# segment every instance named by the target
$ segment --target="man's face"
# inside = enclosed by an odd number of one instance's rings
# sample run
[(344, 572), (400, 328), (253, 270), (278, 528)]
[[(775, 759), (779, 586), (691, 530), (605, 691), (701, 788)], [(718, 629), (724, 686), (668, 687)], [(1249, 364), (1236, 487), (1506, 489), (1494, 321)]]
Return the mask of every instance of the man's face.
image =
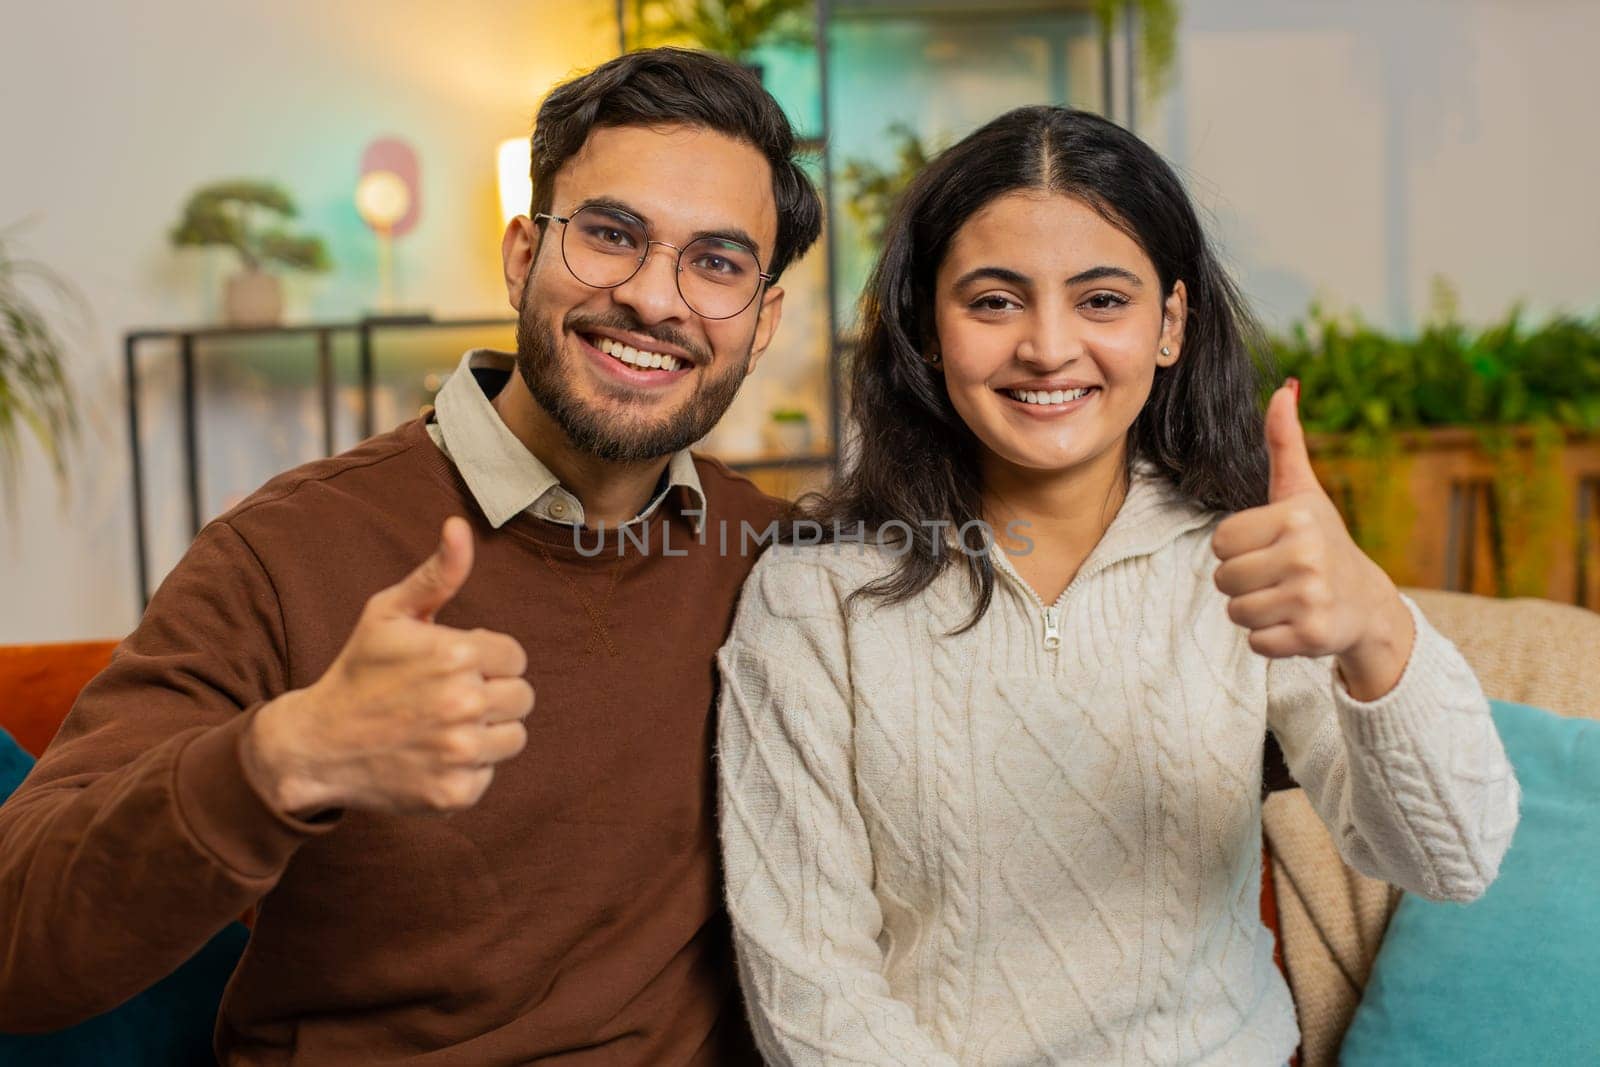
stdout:
[[(684, 301), (676, 278), (677, 252), (661, 244), (650, 244), (644, 264), (623, 285), (599, 289), (576, 278), (562, 257), (562, 242), (581, 239), (560, 223), (546, 222), (542, 241), (536, 225), (525, 217), (512, 220), (503, 244), (508, 294), (519, 313), (517, 370), (533, 396), (579, 450), (608, 461), (635, 462), (670, 454), (696, 441), (713, 427), (768, 344), (781, 314), (782, 290), (763, 286), (744, 310), (728, 318), (706, 318)], [(705, 235), (748, 235), (765, 271), (770, 263), (778, 229), (769, 163), (755, 147), (697, 126), (600, 128), (555, 176), (551, 214), (567, 218), (596, 203), (646, 222), (649, 239), (683, 247)], [(676, 360), (676, 369), (647, 368), (639, 364), (663, 362), (656, 354)]]

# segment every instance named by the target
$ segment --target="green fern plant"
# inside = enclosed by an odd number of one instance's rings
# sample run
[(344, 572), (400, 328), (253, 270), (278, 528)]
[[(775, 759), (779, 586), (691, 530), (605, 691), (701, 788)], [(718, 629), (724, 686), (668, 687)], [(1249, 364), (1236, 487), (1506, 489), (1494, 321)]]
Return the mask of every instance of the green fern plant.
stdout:
[(79, 426), (73, 391), (66, 373), (68, 350), (65, 340), (48, 319), (40, 298), (45, 294), (82, 319), (88, 313), (81, 297), (64, 279), (40, 263), (15, 255), (8, 234), (0, 232), (0, 485), (5, 486), (8, 503), (14, 499), (24, 432), (30, 434), (44, 450), (59, 483), (65, 487), (68, 471), (68, 445), (76, 437)]

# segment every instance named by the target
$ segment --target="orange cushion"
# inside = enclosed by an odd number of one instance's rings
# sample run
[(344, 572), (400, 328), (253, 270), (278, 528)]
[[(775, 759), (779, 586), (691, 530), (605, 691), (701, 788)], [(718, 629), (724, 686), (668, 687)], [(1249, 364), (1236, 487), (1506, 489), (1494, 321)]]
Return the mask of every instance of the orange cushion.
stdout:
[(92, 641), (33, 645), (0, 646), (0, 726), (14, 737), (20, 746), (36, 757), (44, 751), (84, 686), (107, 665), (118, 641)]

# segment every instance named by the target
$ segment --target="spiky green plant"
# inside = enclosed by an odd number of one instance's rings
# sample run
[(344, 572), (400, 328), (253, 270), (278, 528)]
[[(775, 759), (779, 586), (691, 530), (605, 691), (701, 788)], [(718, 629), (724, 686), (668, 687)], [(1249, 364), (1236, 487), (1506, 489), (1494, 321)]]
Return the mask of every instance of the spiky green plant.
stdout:
[(271, 183), (247, 180), (231, 180), (204, 186), (191, 196), (179, 221), (170, 234), (174, 247), (223, 245), (235, 249), (247, 269), (257, 270), (269, 264), (316, 272), (327, 270), (331, 264), (322, 241), (315, 237), (290, 235), (281, 228), (281, 221), (296, 217), (296, 207), (284, 189)]
[(77, 436), (78, 420), (73, 393), (66, 372), (67, 344), (46, 316), (41, 297), (48, 293), (59, 306), (82, 318), (88, 313), (81, 297), (64, 279), (40, 263), (14, 254), (8, 234), (0, 231), (0, 481), (9, 505), (14, 499), (24, 432), (30, 433), (44, 451), (60, 484), (65, 485), (68, 472), (68, 445)]

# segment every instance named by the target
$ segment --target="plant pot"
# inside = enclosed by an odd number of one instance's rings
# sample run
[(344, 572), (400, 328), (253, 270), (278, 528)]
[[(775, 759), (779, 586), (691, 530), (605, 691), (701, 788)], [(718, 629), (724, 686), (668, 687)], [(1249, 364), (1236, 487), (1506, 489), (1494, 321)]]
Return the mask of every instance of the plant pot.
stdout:
[(809, 421), (772, 421), (766, 425), (766, 434), (767, 446), (771, 453), (782, 458), (796, 458), (810, 455), (812, 448), (812, 435)]
[(224, 319), (230, 326), (274, 326), (281, 323), (283, 310), (283, 296), (280, 278), (263, 271), (246, 269), (232, 275), (226, 280), (224, 295)]

